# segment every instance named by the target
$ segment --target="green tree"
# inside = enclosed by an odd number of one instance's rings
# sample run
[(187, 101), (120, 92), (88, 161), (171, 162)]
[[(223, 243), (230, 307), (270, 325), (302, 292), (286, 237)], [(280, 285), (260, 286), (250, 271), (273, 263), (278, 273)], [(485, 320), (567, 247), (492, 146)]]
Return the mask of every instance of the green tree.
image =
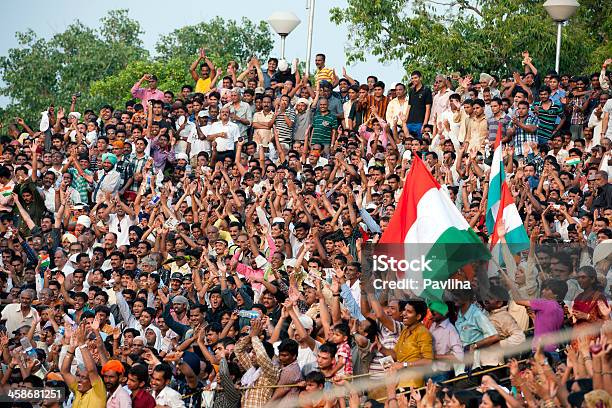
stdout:
[(220, 17), (216, 17), (209, 21), (180, 28), (160, 38), (155, 47), (161, 60), (167, 60), (173, 58), (180, 58), (192, 61), (196, 58), (199, 48), (206, 47), (207, 54), (216, 65), (224, 68), (230, 60), (235, 60), (242, 67), (246, 65), (246, 61), (252, 56), (260, 58), (267, 58), (273, 47), (273, 39), (267, 24), (262, 21), (257, 24), (246, 18), (242, 18), (240, 22), (233, 20), (225, 20)]
[(179, 58), (173, 58), (166, 61), (152, 61), (146, 60), (134, 61), (122, 70), (115, 74), (95, 82), (91, 86), (92, 102), (94, 106), (99, 106), (104, 103), (108, 103), (118, 108), (122, 107), (126, 101), (133, 98), (130, 92), (132, 86), (146, 73), (154, 73), (159, 79), (158, 88), (164, 91), (169, 90), (175, 92), (179, 92), (183, 84), (192, 84), (193, 81), (186, 66), (186, 60)]
[(44, 110), (52, 103), (67, 106), (73, 93), (78, 92), (82, 94), (81, 106), (89, 105), (90, 100), (89, 87), (91, 83), (121, 71), (129, 62), (148, 58), (148, 53), (143, 47), (140, 38), (142, 32), (139, 23), (129, 18), (126, 10), (113, 10), (100, 19), (100, 29), (94, 29), (87, 27), (78, 21), (68, 26), (64, 32), (56, 34), (48, 40), (37, 36), (33, 30), (16, 34), (19, 46), (8, 51), (8, 55), (0, 57), (0, 74), (5, 84), (0, 90), (0, 94), (10, 98), (10, 103), (2, 113), (3, 120), (16, 115), (23, 115), (30, 120), (39, 118), (39, 113)]
[[(540, 0), (445, 0), (439, 1), (415, 0), (349, 0), (346, 8), (332, 8), (331, 19), (335, 23), (349, 25), (349, 44), (346, 51), (349, 62), (364, 61), (368, 51), (382, 62), (397, 60), (402, 62), (407, 72), (418, 68), (430, 77), (437, 72), (447, 73), (454, 71), (465, 73), (487, 72), (505, 75), (515, 70), (521, 70), (521, 51), (529, 50), (536, 66), (542, 71), (554, 68), (556, 37), (556, 26), (548, 16)], [(596, 0), (585, 0), (563, 32), (562, 71), (587, 72), (601, 66), (596, 47), (609, 47), (606, 28), (611, 24), (610, 7), (605, 7)]]

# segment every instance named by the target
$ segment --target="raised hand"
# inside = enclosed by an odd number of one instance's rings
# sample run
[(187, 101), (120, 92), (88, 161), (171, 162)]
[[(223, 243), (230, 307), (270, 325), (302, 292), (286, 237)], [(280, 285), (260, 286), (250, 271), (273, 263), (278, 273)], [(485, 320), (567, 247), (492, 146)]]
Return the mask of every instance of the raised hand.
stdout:
[(250, 335), (252, 337), (258, 337), (261, 333), (263, 327), (262, 320), (259, 318), (255, 319), (252, 319), (250, 324), (251, 328)]
[(600, 312), (604, 318), (608, 319), (612, 311), (612, 309), (607, 302), (603, 300), (599, 300), (597, 303), (598, 308)]
[(114, 327), (112, 333), (114, 341), (115, 340), (120, 340), (121, 336), (121, 329), (118, 327)]

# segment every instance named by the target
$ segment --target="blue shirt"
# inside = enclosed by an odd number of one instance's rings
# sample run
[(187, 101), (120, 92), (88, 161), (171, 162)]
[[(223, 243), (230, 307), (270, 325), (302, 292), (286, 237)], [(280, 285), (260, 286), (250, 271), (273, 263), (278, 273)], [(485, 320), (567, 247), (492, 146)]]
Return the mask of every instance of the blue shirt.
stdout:
[(460, 310), (455, 325), (464, 346), (468, 346), (486, 338), (496, 335), (497, 331), (491, 322), (483, 312), (483, 311), (474, 304), (471, 304), (464, 316)]
[(558, 88), (555, 92), (550, 95), (550, 100), (551, 100), (556, 104), (562, 106), (563, 106), (562, 100), (560, 99), (565, 98), (566, 94), (565, 90)]

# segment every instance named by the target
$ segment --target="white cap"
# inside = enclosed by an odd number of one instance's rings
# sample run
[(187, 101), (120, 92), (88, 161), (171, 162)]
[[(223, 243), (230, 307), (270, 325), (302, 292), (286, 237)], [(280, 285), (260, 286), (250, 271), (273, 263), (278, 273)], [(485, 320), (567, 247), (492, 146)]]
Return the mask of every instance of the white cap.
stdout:
[(80, 224), (88, 228), (91, 226), (91, 220), (89, 216), (85, 215), (80, 215), (77, 219), (77, 220), (76, 224)]
[(286, 60), (283, 59), (278, 62), (278, 67), (279, 71), (283, 72), (287, 70), (289, 68), (288, 64)]
[(182, 153), (176, 153), (175, 157), (177, 161), (179, 160), (183, 160), (188, 161), (189, 159), (186, 153)]
[(308, 107), (310, 104), (309, 100), (305, 98), (300, 98), (297, 100), (297, 104), (303, 103), (304, 104)]
[(77, 261), (77, 257), (80, 255), (75, 253), (76, 254), (74, 254), (69, 257), (69, 261), (74, 264), (76, 265), (78, 263)]
[(282, 217), (274, 217), (272, 221), (272, 224), (279, 223), (283, 223), (283, 224), (285, 223), (285, 219)]
[(376, 204), (371, 202), (372, 203), (368, 203), (365, 208), (367, 210), (376, 209), (377, 207), (377, 205)]
[(312, 318), (306, 315), (300, 315), (298, 319), (304, 328), (304, 329), (309, 330), (311, 330), (313, 327), (314, 323)]
[(81, 113), (77, 112), (70, 112), (68, 116), (70, 117), (71, 116), (75, 117), (78, 120), (76, 121), (80, 120), (81, 116)]

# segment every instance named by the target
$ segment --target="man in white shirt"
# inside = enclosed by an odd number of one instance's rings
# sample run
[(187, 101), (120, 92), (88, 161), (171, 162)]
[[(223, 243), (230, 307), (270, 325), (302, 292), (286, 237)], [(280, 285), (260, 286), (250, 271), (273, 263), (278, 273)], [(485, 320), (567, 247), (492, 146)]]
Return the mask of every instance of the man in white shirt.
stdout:
[(172, 378), (172, 369), (167, 363), (160, 363), (154, 369), (151, 378), (152, 395), (154, 398), (157, 406), (172, 408), (184, 408), (185, 406), (180, 393), (168, 386)]
[(220, 120), (212, 125), (210, 129), (210, 134), (208, 134), (207, 139), (216, 146), (214, 148), (217, 153), (217, 161), (223, 161), (227, 156), (234, 160), (235, 154), (235, 144), (241, 136), (240, 135), (239, 126), (229, 120), (230, 115), (230, 111), (228, 107), (223, 107), (220, 111)]
[(176, 153), (186, 153), (188, 148), (189, 141), (196, 137), (196, 124), (190, 121), (188, 116), (184, 108), (180, 107), (177, 111), (178, 116), (179, 115), (175, 125), (178, 133), (178, 139), (175, 145), (174, 149)]
[(450, 106), (449, 99), (453, 92), (448, 87), (446, 78), (442, 75), (437, 75), (435, 78), (435, 82), (434, 86), (436, 93), (434, 93), (429, 124), (434, 125), (434, 134), (436, 133), (436, 129), (444, 126), (441, 115), (445, 112), (450, 110)]
[(612, 138), (612, 99), (608, 99), (603, 106), (602, 111), (603, 109), (603, 116), (601, 120), (602, 123), (600, 135), (601, 138)]
[(210, 155), (211, 151), (211, 143), (207, 140), (207, 136), (210, 132), (210, 128), (212, 124), (208, 115), (203, 112), (205, 111), (200, 111), (196, 120), (195, 132), (188, 141), (189, 145), (188, 150), (188, 154), (189, 158), (197, 157), (200, 152), (204, 151)]
[(30, 306), (35, 297), (35, 292), (31, 289), (25, 289), (20, 295), (20, 304), (14, 303), (6, 305), (1, 314), (1, 320), (5, 322), (5, 326), (10, 337), (14, 337), (14, 331), (24, 326), (30, 326), (36, 322), (39, 318), (38, 313), (35, 309)]
[(93, 201), (97, 202), (105, 199), (105, 193), (113, 194), (118, 191), (121, 180), (121, 175), (114, 168), (118, 160), (117, 156), (111, 153), (106, 153), (102, 155), (102, 167), (104, 168), (98, 171), (95, 176), (96, 182), (96, 186), (92, 195)]
[(408, 99), (406, 96), (407, 94), (405, 85), (401, 83), (397, 83), (395, 87), (396, 98), (393, 99), (389, 102), (386, 113), (386, 121), (389, 126), (393, 126), (394, 123), (400, 126), (402, 125), (402, 121), (401, 117), (405, 117), (408, 115), (409, 105)]

